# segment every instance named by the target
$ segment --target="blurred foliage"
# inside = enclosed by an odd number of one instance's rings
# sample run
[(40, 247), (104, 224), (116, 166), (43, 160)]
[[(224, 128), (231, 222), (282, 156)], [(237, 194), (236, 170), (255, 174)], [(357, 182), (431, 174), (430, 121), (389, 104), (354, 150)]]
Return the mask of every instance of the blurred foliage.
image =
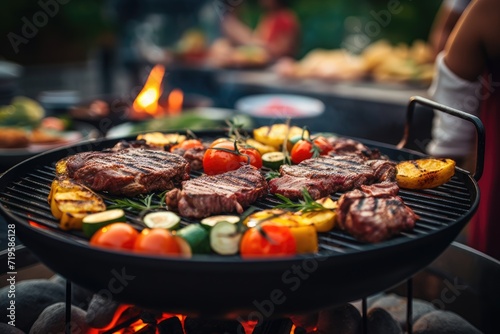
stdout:
[[(14, 1), (2, 0), (0, 7), (0, 28), (4, 36), (0, 43), (1, 57), (23, 64), (72, 61), (85, 58), (89, 49), (97, 45), (112, 44), (117, 36), (111, 35), (120, 31), (120, 27), (125, 26), (127, 22), (118, 22), (115, 28), (109, 11), (110, 3), (119, 3), (116, 9), (134, 7), (123, 5), (126, 3), (138, 5), (138, 1), (100, 0), (69, 0), (67, 4), (59, 5), (58, 13), (49, 19), (46, 25), (39, 28), (35, 37), (30, 38), (28, 43), (19, 45), (19, 52), (15, 53), (6, 36), (12, 32), (22, 37), (23, 17), (33, 23), (33, 15), (42, 10), (38, 0), (18, 0)], [(346, 27), (346, 18), (353, 17), (361, 23), (361, 30), (366, 29), (368, 23), (375, 20), (373, 14), (388, 8), (389, 4), (399, 3), (401, 10), (398, 14), (391, 15), (390, 22), (371, 38), (371, 42), (381, 38), (386, 38), (393, 43), (404, 42), (409, 43), (416, 39), (427, 39), (429, 31), (440, 1), (382, 0), (290, 0), (291, 8), (296, 12), (301, 24), (302, 36), (300, 57), (313, 48), (339, 48), (349, 31)], [(244, 0), (236, 9), (243, 20), (252, 26), (257, 24), (260, 12), (257, 0)], [(162, 13), (173, 14), (169, 5), (174, 3), (174, 0), (140, 0), (140, 8), (145, 8), (152, 13)], [(215, 8), (220, 2), (230, 0), (204, 0)], [(194, 10), (200, 8), (185, 0), (185, 5)], [(55, 2), (58, 0), (39, 0), (45, 3)], [(177, 27), (183, 26), (177, 23)]]
[[(301, 25), (302, 34), (301, 49), (299, 53), (299, 58), (312, 49), (317, 48), (335, 49), (340, 48), (345, 37), (350, 33), (346, 23), (346, 18), (354, 18), (360, 22), (361, 32), (373, 42), (380, 39), (388, 39), (392, 44), (403, 43), (410, 43), (417, 39), (427, 40), (432, 23), (442, 1), (382, 0), (289, 0), (290, 8), (296, 13)], [(246, 0), (239, 11), (243, 20), (252, 27), (256, 27), (261, 10), (258, 5), (258, 0)], [(387, 25), (382, 26), (375, 18), (382, 11), (388, 11), (390, 5), (397, 9), (397, 13), (391, 15)], [(381, 30), (378, 34), (366, 33), (366, 29), (373, 26), (377, 23)]]

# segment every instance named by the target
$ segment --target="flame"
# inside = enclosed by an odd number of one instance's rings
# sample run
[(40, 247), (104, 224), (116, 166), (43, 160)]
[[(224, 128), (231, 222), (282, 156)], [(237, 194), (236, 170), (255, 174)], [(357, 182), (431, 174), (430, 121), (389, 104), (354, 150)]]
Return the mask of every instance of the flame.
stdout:
[(142, 113), (146, 113), (151, 115), (155, 115), (159, 114), (163, 111), (161, 107), (158, 103), (160, 97), (162, 92), (162, 88), (161, 84), (164, 76), (165, 71), (165, 67), (161, 65), (154, 66), (149, 75), (144, 86), (133, 103), (133, 108), (135, 112)]
[(170, 93), (168, 99), (168, 109), (170, 114), (178, 114), (181, 112), (184, 98), (184, 95), (181, 89), (173, 89)]
[(28, 221), (30, 226), (43, 229), (49, 229), (45, 226), (40, 224), (30, 220)]
[[(113, 319), (105, 328), (99, 329), (90, 329), (97, 332), (89, 332), (85, 334), (100, 334), (108, 332), (113, 328), (117, 326), (120, 326), (119, 319), (124, 312), (129, 308), (133, 306), (130, 305), (122, 304), (118, 308), (114, 315)], [(118, 329), (112, 333), (116, 334), (120, 334), (137, 333), (144, 328), (149, 325), (140, 319), (125, 327), (127, 328)], [(157, 324), (164, 320), (174, 317), (178, 317), (181, 322), (183, 328), (186, 316), (181, 314), (163, 313), (156, 320)], [(159, 334), (159, 330), (157, 328), (154, 334)]]

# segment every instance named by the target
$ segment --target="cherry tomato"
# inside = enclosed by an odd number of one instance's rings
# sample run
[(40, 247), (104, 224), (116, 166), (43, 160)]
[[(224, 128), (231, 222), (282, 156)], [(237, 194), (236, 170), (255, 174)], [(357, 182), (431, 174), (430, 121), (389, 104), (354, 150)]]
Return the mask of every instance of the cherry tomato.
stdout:
[(308, 140), (303, 139), (298, 141), (293, 147), (291, 151), (291, 159), (293, 163), (297, 164), (304, 160), (308, 159), (313, 157), (313, 145), (315, 145), (319, 151), (320, 155), (325, 155), (329, 153), (329, 152), (333, 150), (333, 146), (323, 137), (316, 137), (312, 142)]
[(291, 161), (296, 164), (300, 163), (300, 162), (310, 158), (313, 156), (312, 147), (312, 143), (306, 140), (302, 139), (301, 139), (294, 145), (291, 151)]
[(269, 225), (263, 224), (258, 227), (248, 229), (243, 236), (240, 245), (240, 253), (243, 258), (279, 256), (290, 256), (296, 254), (296, 243), (291, 231), (288, 227), (279, 225)]
[(105, 247), (109, 248), (128, 249), (133, 249), (136, 240), (139, 234), (140, 233), (130, 225), (126, 223), (114, 223), (104, 227), (100, 229), (94, 234), (90, 240), (90, 245)]
[(203, 159), (203, 168), (205, 173), (209, 175), (213, 175), (223, 173), (232, 170), (238, 169), (241, 165), (241, 158), (236, 152), (232, 153), (230, 152), (217, 149), (215, 148), (221, 148), (226, 149), (232, 151), (234, 150), (234, 144), (230, 142), (222, 142), (209, 149), (205, 152)]
[(319, 149), (320, 151), (320, 155), (326, 155), (331, 151), (333, 150), (333, 146), (332, 144), (328, 142), (326, 138), (321, 136), (314, 139), (313, 142)]
[(179, 144), (177, 144), (173, 146), (170, 148), (170, 152), (174, 152), (174, 150), (179, 149), (187, 150), (193, 148), (199, 147), (203, 147), (203, 145), (200, 140), (196, 139), (188, 139), (190, 140), (186, 140)]
[(244, 163), (248, 163), (248, 160), (250, 160), (250, 164), (255, 167), (259, 169), (261, 168), (263, 164), (261, 156), (257, 149), (248, 147), (250, 148), (240, 148), (239, 150), (242, 155), (240, 160)]
[(253, 167), (262, 168), (262, 160), (260, 154), (256, 149), (239, 147), (238, 149), (239, 153), (234, 150), (234, 142), (228, 141), (223, 141), (206, 150), (203, 159), (203, 168), (205, 173), (209, 175), (213, 175), (222, 173), (240, 168), (242, 165), (250, 163)]
[(155, 228), (153, 229), (145, 229), (140, 233), (135, 242), (134, 246), (134, 250), (145, 253), (154, 254), (173, 255), (180, 254), (180, 250), (179, 246), (171, 232), (165, 229), (159, 228)]

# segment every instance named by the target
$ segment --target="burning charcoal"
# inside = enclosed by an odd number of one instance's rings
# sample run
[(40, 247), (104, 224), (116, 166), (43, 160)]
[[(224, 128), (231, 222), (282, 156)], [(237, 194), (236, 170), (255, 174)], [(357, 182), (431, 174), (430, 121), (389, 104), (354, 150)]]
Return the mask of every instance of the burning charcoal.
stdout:
[(316, 327), (319, 315), (318, 311), (313, 313), (311, 313), (299, 315), (294, 315), (290, 316), (290, 318), (295, 326), (299, 328), (299, 327), (302, 328), (307, 331), (312, 331)]
[(452, 312), (437, 310), (423, 316), (413, 325), (413, 334), (478, 334), (482, 332), (480, 331), (460, 316)]
[(236, 320), (221, 320), (201, 318), (186, 317), (184, 324), (186, 334), (214, 334), (237, 333), (245, 333), (243, 326)]
[[(63, 333), (66, 333), (66, 304), (61, 302), (52, 305), (46, 308), (40, 315), (31, 328), (29, 334)], [(71, 308), (71, 321), (69, 325), (71, 326), (71, 333), (86, 333), (90, 329), (85, 319), (86, 315), (86, 312), (79, 308), (72, 305)]]
[(293, 333), (291, 334), (307, 334), (308, 332), (307, 330), (301, 327), (296, 327)]
[[(76, 284), (72, 283), (71, 287), (72, 297), (72, 304), (84, 310), (87, 310), (89, 303), (95, 293)], [(66, 287), (66, 279), (58, 275), (54, 275), (54, 276), (50, 278), (50, 281), (60, 284), (64, 287)]]
[[(395, 320), (399, 323), (402, 328), (406, 330), (406, 326), (407, 320), (406, 316), (407, 314), (407, 299), (393, 294), (390, 294), (374, 303), (372, 307), (375, 308), (380, 308), (384, 309), (390, 313)], [(414, 299), (413, 301), (412, 316), (412, 320), (414, 324), (419, 318), (428, 313), (437, 309), (430, 303), (422, 300)]]
[[(65, 288), (58, 284), (45, 279), (35, 279), (33, 280), (27, 280), (16, 283), (15, 300), (15, 309), (16, 307), (15, 321), (16, 327), (27, 333), (40, 314), (45, 308), (55, 303), (61, 302), (65, 300)], [(0, 289), (0, 315), (1, 321), (8, 319), (7, 314), (10, 299), (7, 297), (9, 286)]]
[(10, 325), (5, 323), (0, 323), (0, 333), (7, 334), (24, 334), (26, 333), (22, 331), (16, 327)]
[(317, 324), (318, 333), (331, 334), (354, 334), (361, 333), (361, 316), (359, 311), (352, 305), (347, 303), (343, 305), (320, 311)]
[(368, 312), (367, 327), (367, 332), (371, 334), (402, 334), (403, 332), (401, 327), (393, 317), (385, 310), (381, 308), (373, 308)]
[(89, 304), (87, 311), (86, 321), (91, 327), (98, 328), (104, 328), (112, 321), (113, 317), (119, 306), (119, 303), (111, 299), (106, 297), (99, 294), (95, 294)]
[(178, 317), (175, 316), (164, 320), (159, 323), (157, 329), (158, 327), (159, 334), (184, 334), (181, 321)]

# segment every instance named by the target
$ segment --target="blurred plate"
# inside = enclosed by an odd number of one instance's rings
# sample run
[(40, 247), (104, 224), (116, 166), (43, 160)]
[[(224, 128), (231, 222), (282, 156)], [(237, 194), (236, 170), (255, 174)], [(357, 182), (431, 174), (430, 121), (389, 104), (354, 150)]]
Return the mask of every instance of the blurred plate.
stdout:
[(305, 96), (284, 94), (263, 94), (244, 97), (237, 101), (235, 107), (238, 111), (253, 117), (264, 118), (285, 118), (289, 117), (294, 119), (301, 118), (313, 118), (321, 115), (325, 111), (325, 106), (323, 102), (317, 99)]
[(98, 136), (98, 131), (91, 125), (83, 123), (75, 123), (72, 130), (62, 132), (62, 139), (58, 142), (43, 144), (32, 144), (24, 148), (0, 148), (0, 173), (20, 162), (38, 154), (54, 148), (74, 144), (84, 140), (95, 138)]

